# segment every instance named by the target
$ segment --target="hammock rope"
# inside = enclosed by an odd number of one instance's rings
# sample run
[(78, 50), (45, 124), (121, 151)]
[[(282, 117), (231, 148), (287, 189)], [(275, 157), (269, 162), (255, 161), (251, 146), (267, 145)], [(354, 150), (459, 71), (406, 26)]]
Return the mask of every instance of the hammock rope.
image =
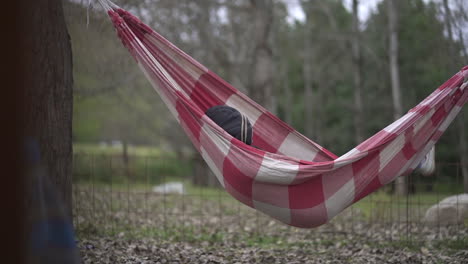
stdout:
[[(107, 0), (99, 0), (111, 19), (119, 37), (136, 61), (150, 82), (181, 126), (226, 191), (239, 201), (268, 215), (286, 224), (298, 227), (309, 228), (324, 224), (347, 207), (400, 176), (409, 174), (432, 148), (468, 100), (468, 66), (464, 68), (443, 84), (405, 115), (340, 157), (304, 136), (243, 94), (157, 33), (130, 13)], [(206, 110), (215, 105), (227, 105), (235, 108), (249, 119), (253, 127), (253, 142), (259, 149), (247, 145), (231, 136), (204, 114)]]

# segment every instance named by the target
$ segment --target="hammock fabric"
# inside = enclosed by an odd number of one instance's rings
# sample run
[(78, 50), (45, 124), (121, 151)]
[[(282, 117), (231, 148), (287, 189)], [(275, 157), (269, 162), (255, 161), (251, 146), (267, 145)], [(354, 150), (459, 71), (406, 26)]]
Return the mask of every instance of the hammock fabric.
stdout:
[[(465, 104), (468, 96), (468, 66), (451, 78), (405, 115), (347, 153), (339, 157), (302, 135), (179, 49), (130, 13), (105, 0), (101, 0), (117, 31), (118, 35), (170, 110), (227, 192), (241, 202), (289, 225), (306, 228), (315, 227), (325, 223), (350, 205), (400, 176), (410, 173), (430, 150)], [(247, 145), (229, 135), (204, 114), (206, 110), (215, 105), (227, 105), (235, 108), (248, 117), (253, 127), (253, 142), (260, 150)]]

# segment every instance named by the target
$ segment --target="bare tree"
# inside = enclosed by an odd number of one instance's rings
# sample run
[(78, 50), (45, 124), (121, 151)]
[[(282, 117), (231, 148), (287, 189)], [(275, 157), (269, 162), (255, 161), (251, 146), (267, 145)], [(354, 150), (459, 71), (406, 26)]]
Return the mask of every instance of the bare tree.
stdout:
[(358, 11), (359, 5), (359, 0), (353, 0), (353, 36), (352, 40), (353, 54), (353, 66), (354, 89), (354, 119), (355, 141), (357, 145), (363, 141), (363, 105), (361, 92), (362, 88), (362, 66), (360, 40), (359, 17)]
[(280, 76), (281, 76), (283, 80), (281, 84), (282, 84), (283, 96), (285, 97), (284, 104), (284, 119), (286, 123), (291, 124), (292, 124), (292, 115), (293, 109), (292, 111), (293, 101), (293, 92), (291, 88), (290, 86), (289, 88), (289, 75), (288, 77), (289, 68), (287, 63), (284, 63), (284, 65), (280, 66)]
[(273, 7), (269, 0), (250, 0), (253, 9), (255, 34), (254, 39), (255, 47), (253, 56), (252, 79), (249, 92), (254, 101), (262, 105), (270, 111), (274, 111), (273, 106), (273, 67), (272, 69), (273, 61), (273, 55), (271, 46), (269, 42), (273, 20)]
[(395, 120), (401, 117), (403, 113), (402, 101), (401, 96), (400, 78), (399, 74), (398, 55), (398, 23), (398, 13), (396, 6), (397, 0), (387, 0), (388, 8), (388, 16), (389, 38), (389, 59), (391, 83), (393, 104), (393, 115)]
[(314, 99), (313, 86), (313, 60), (314, 48), (312, 42), (312, 32), (313, 28), (312, 19), (312, 11), (309, 3), (301, 2), (306, 15), (306, 20), (304, 36), (303, 63), (304, 94), (304, 113), (305, 111), (304, 120), (304, 132), (306, 136), (313, 137), (319, 141), (316, 134), (314, 132), (315, 124), (314, 120), (318, 117), (313, 118)]
[[(399, 73), (398, 56), (398, 21), (397, 0), (387, 0), (388, 19), (389, 41), (389, 48), (388, 52), (390, 69), (391, 85), (392, 90), (393, 108), (393, 115), (395, 120), (401, 117), (403, 113), (401, 94), (400, 79)], [(396, 194), (401, 195), (405, 195), (407, 192), (407, 185), (405, 177), (398, 177), (396, 180)]]

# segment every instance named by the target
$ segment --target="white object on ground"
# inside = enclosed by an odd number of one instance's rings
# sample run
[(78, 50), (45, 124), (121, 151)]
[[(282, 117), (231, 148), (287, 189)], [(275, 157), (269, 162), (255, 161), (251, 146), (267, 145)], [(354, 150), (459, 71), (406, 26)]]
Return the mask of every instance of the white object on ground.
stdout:
[(442, 226), (462, 224), (464, 223), (465, 219), (468, 219), (468, 194), (458, 194), (460, 195), (451, 196), (444, 199), (437, 204), (434, 205), (427, 210), (424, 218), (424, 222), (432, 226), (436, 226), (438, 225)]
[(181, 182), (169, 182), (167, 183), (166, 183), (159, 185), (153, 187), (153, 192), (160, 193), (167, 193), (184, 194), (185, 192), (184, 184)]

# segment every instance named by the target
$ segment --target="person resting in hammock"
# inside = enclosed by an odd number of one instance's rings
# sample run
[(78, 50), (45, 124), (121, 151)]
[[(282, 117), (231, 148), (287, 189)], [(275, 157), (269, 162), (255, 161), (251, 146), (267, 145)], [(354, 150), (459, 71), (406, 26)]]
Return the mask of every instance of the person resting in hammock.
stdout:
[(252, 137), (253, 133), (252, 126), (247, 117), (234, 108), (229, 106), (223, 105), (218, 105), (211, 108), (206, 111), (206, 115), (209, 117), (217, 124), (232, 136), (243, 142), (248, 145), (252, 145)]
[[(252, 126), (247, 117), (234, 108), (229, 106), (223, 105), (218, 105), (213, 107), (212, 107), (206, 111), (206, 115), (209, 117), (217, 124), (232, 136), (245, 143), (245, 144), (252, 145), (252, 139), (253, 131)], [(424, 175), (430, 175), (434, 173), (435, 169), (435, 162), (434, 147), (431, 150), (418, 165), (415, 170), (416, 173), (420, 173)], [(253, 146), (257, 148), (259, 147)]]

